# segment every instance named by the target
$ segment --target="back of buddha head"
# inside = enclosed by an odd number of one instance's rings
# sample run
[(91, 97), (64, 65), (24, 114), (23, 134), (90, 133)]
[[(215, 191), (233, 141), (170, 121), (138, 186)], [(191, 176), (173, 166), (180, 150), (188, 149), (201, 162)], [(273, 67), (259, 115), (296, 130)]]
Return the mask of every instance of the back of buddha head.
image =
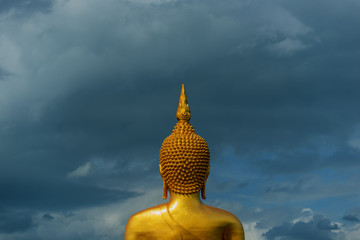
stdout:
[(164, 200), (167, 196), (167, 190), (180, 194), (192, 194), (202, 191), (202, 198), (205, 199), (205, 188), (207, 177), (209, 173), (209, 169), (210, 153), (207, 144), (203, 138), (195, 133), (195, 131), (189, 121), (191, 116), (187, 99), (185, 92), (184, 85), (182, 85), (178, 109), (176, 115), (178, 122), (174, 128), (172, 134), (163, 141), (160, 151), (160, 172), (164, 182)]

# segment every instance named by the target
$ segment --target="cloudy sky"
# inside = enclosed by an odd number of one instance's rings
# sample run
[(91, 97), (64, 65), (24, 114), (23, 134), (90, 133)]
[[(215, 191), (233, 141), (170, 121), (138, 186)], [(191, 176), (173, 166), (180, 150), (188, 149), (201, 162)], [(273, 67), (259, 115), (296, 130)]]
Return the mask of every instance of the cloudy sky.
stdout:
[(122, 239), (127, 220), (135, 212), (162, 203), (162, 184), (158, 169), (158, 157), (161, 144), (176, 123), (175, 116), (181, 84), (185, 84), (192, 115), (192, 124), (199, 135), (207, 139), (211, 154), (211, 171), (208, 181), (206, 203), (233, 212), (243, 222), (247, 240), (358, 240), (360, 233), (360, 30), (360, 0), (354, 0), (151, 0), (0, 0), (0, 240), (79, 240), (86, 239), (109, 240)]

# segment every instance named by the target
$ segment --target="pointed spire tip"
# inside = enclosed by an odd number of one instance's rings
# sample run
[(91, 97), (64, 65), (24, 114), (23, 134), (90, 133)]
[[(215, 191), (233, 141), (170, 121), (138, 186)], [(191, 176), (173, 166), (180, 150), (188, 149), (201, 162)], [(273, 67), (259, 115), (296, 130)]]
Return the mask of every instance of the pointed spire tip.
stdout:
[(181, 93), (179, 99), (179, 103), (176, 115), (176, 119), (177, 117), (178, 121), (182, 121), (189, 122), (190, 118), (191, 118), (191, 114), (188, 103), (187, 96), (186, 96), (184, 84), (182, 84), (182, 88)]

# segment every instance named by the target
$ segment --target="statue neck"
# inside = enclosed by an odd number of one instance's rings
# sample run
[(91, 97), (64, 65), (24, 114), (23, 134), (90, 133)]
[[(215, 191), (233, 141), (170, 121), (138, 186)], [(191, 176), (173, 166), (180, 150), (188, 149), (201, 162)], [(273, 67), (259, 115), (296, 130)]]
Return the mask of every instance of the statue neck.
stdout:
[(168, 204), (170, 212), (171, 211), (177, 209), (181, 209), (185, 208), (191, 210), (199, 209), (201, 207), (202, 203), (200, 199), (200, 193), (189, 194), (187, 195), (174, 193), (170, 191), (170, 200)]

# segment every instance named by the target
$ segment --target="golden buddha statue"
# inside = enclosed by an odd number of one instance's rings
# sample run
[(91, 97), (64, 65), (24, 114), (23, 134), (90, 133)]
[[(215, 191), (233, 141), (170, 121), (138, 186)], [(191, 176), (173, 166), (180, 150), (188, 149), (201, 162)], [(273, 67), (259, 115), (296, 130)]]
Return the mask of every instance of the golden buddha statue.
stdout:
[(125, 240), (171, 240), (175, 239), (192, 240), (245, 240), (244, 231), (241, 223), (236, 216), (227, 211), (203, 204), (200, 199), (200, 192), (203, 199), (205, 199), (206, 182), (210, 168), (209, 162), (210, 158), (210, 153), (207, 144), (203, 138), (197, 135), (189, 122), (191, 116), (185, 91), (183, 84), (179, 102), (179, 106), (176, 115), (178, 122), (174, 128), (173, 133), (165, 139), (161, 147), (160, 154), (160, 173), (163, 180), (164, 196), (166, 200), (168, 191), (170, 192), (170, 202), (144, 210), (133, 215), (128, 221), (125, 232)]

